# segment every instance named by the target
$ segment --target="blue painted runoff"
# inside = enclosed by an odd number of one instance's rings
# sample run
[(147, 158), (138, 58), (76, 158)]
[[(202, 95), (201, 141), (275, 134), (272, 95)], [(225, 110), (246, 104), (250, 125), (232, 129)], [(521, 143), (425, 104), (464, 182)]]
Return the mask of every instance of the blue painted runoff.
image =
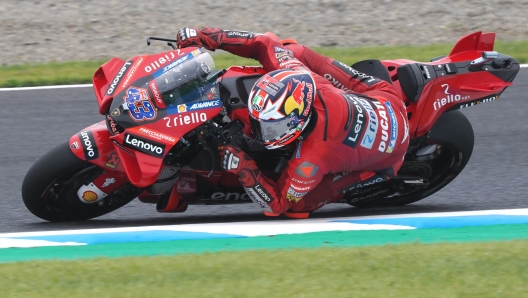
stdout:
[(220, 238), (241, 238), (245, 236), (199, 232), (171, 231), (163, 230), (154, 230), (150, 231), (122, 232), (87, 234), (61, 235), (38, 236), (22, 237), (12, 237), (18, 239), (39, 240), (43, 240), (62, 243), (65, 242), (72, 242), (90, 244), (115, 243), (136, 242), (153, 242), (160, 241), (183, 240), (211, 239)]
[(476, 215), (474, 216), (462, 216), (440, 217), (419, 217), (397, 218), (364, 219), (342, 220), (336, 220), (332, 222), (344, 222), (360, 224), (379, 224), (396, 225), (409, 226), (417, 228), (453, 228), (473, 226), (501, 225), (514, 224), (528, 224), (528, 216), (522, 216), (516, 215), (512, 216), (508, 215)]

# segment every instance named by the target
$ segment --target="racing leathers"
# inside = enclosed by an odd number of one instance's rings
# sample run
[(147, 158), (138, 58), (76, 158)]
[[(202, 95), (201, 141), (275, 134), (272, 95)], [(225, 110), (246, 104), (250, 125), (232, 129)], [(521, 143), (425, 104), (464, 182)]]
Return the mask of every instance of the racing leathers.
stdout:
[(295, 154), (278, 180), (274, 181), (264, 176), (252, 159), (237, 148), (227, 146), (221, 150), (224, 169), (239, 175), (239, 180), (251, 199), (260, 206), (267, 215), (297, 212), (310, 212), (330, 203), (342, 199), (345, 193), (353, 189), (384, 181), (395, 176), (402, 164), (409, 140), (406, 109), (404, 104), (391, 84), (378, 78), (364, 74), (334, 59), (321, 55), (306, 47), (294, 43), (283, 45), (274, 34), (257, 34), (252, 32), (224, 30), (213, 28), (192, 29), (183, 27), (178, 34), (178, 40), (181, 47), (190, 46), (204, 46), (210, 50), (221, 49), (236, 55), (258, 60), (267, 72), (279, 69), (289, 69), (310, 71), (315, 80), (316, 94), (313, 104), (312, 120), (316, 122), (309, 134), (302, 139), (298, 140)]

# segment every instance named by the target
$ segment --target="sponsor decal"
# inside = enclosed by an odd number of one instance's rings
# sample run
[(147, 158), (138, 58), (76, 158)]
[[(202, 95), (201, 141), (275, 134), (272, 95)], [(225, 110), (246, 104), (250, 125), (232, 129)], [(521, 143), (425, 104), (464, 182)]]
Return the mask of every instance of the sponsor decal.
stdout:
[(235, 31), (225, 30), (224, 33), (226, 37), (234, 38), (238, 38), (253, 39), (255, 35), (254, 33), (246, 31)]
[(306, 161), (305, 161), (297, 167), (296, 172), (299, 176), (309, 178), (315, 176), (318, 171), (318, 166)]
[(89, 191), (84, 191), (81, 197), (83, 197), (81, 198), (87, 202), (93, 202), (97, 200), (98, 198), (98, 194), (93, 191), (87, 190)]
[(222, 104), (221, 100), (217, 99), (218, 100), (205, 101), (192, 104), (189, 108), (190, 111), (200, 110), (204, 109), (217, 107), (222, 105)]
[(369, 149), (371, 149), (374, 143), (376, 136), (378, 128), (378, 119), (377, 115), (369, 101), (365, 99), (360, 97), (355, 97), (358, 101), (364, 108), (368, 117), (367, 127), (365, 131), (364, 135), (360, 144), (360, 146)]
[(444, 92), (445, 96), (442, 98), (438, 99), (437, 98), (433, 104), (433, 107), (435, 111), (444, 106), (447, 104), (461, 101), (465, 101), (471, 99), (471, 96), (467, 95), (463, 96), (457, 93), (456, 94), (452, 94), (449, 90), (450, 87), (449, 84), (442, 84), (441, 87), (444, 88)]
[(338, 193), (343, 194), (347, 192), (351, 191), (357, 188), (361, 188), (373, 185), (387, 180), (377, 174), (366, 180), (356, 183), (352, 185), (339, 190)]
[(192, 37), (196, 37), (197, 35), (196, 30), (191, 28), (181, 28), (178, 33), (182, 41), (184, 41), (188, 38)]
[(76, 141), (74, 142), (70, 145), (70, 148), (75, 149), (79, 149), (80, 147), (79, 142)]
[(130, 66), (132, 64), (133, 60), (129, 60), (125, 62), (125, 63), (122, 67), (118, 72), (114, 78), (108, 89), (106, 94), (110, 96), (113, 95), (114, 92), (116, 88), (121, 80), (123, 76), (126, 72)]
[(262, 89), (267, 93), (273, 96), (276, 96), (279, 91), (284, 88), (285, 85), (274, 77), (272, 77), (268, 76), (258, 81), (256, 87)]
[(360, 72), (353, 68), (339, 61), (335, 60), (331, 63), (336, 66), (349, 75), (354, 78), (356, 78), (360, 80), (364, 83), (369, 87), (381, 81), (376, 77), (368, 75), (364, 73)]
[(304, 191), (306, 192), (299, 192), (295, 190), (291, 185), (290, 187), (287, 192), (287, 193), (292, 195), (292, 196), (300, 198), (306, 195), (308, 192)]
[(119, 108), (114, 108), (116, 109), (112, 110), (111, 115), (113, 116), (117, 116), (121, 115), (121, 112)]
[(306, 186), (304, 187), (296, 185), (291, 185), (291, 189), (292, 187), (295, 191), (300, 192), (306, 192), (310, 190), (311, 188), (310, 186)]
[(246, 192), (251, 200), (255, 203), (264, 211), (269, 212), (273, 212), (271, 208), (268, 205), (257, 193), (255, 189), (251, 188), (247, 188), (245, 187)]
[(345, 86), (344, 84), (340, 82), (336, 79), (330, 74), (323, 74), (324, 78), (331, 82), (333, 86), (342, 90), (348, 93), (353, 91), (346, 87)]
[(255, 95), (252, 101), (252, 110), (253, 110), (257, 112), (261, 112), (263, 109), (264, 103), (264, 99), (261, 95), (257, 94), (258, 95)]
[(162, 109), (166, 108), (165, 104), (160, 93), (159, 94), (159, 89), (157, 84), (155, 80), (152, 80), (149, 84), (150, 89), (153, 95), (157, 106)]
[(391, 121), (391, 134), (387, 148), (385, 152), (389, 153), (393, 152), (396, 141), (396, 139), (398, 135), (398, 122), (395, 114), (390, 102), (385, 102), (386, 107), (387, 105), (387, 110), (389, 114), (389, 117)]
[(300, 61), (295, 58), (282, 62), (279, 64), (280, 68), (291, 68), (302, 67), (306, 67)]
[[(231, 170), (232, 169), (238, 169), (240, 158), (236, 156), (233, 154), (229, 154), (229, 157), (227, 163), (228, 164), (227, 168)], [(226, 153), (228, 152), (226, 149)]]
[(185, 104), (181, 104), (177, 106), (177, 111), (178, 113), (182, 113), (187, 112), (187, 105)]
[[(161, 69), (160, 69), (153, 73), (153, 77), (156, 78), (166, 72), (188, 60), (192, 59), (197, 55), (201, 53), (201, 52), (200, 48), (172, 62), (166, 66)], [(148, 70), (146, 66), (145, 70), (147, 73), (153, 70), (155, 70), (158, 68), (149, 68)]]
[(305, 185), (314, 183), (316, 180), (303, 181), (295, 178), (292, 178), (292, 181), (297, 183)]
[(143, 127), (139, 129), (140, 134), (141, 133), (147, 135), (153, 138), (174, 144), (176, 143), (176, 139), (175, 138), (159, 132), (149, 129)]
[(286, 50), (282, 52), (276, 52), (275, 55), (279, 63), (280, 63), (294, 59), (294, 56), (293, 51), (290, 50)]
[(372, 101), (377, 108), (379, 117), (380, 117), (379, 122), (381, 129), (381, 141), (378, 147), (378, 151), (383, 152), (387, 149), (387, 143), (389, 140), (389, 120), (387, 116), (387, 112), (385, 108), (385, 105), (382, 104), (378, 101)]
[(117, 130), (117, 125), (113, 118), (109, 115), (106, 116), (108, 122), (108, 126), (113, 135), (118, 134), (120, 133), (118, 129)]
[(280, 47), (276, 46), (274, 46), (274, 50), (276, 54), (277, 53), (285, 52), (286, 50)]
[(273, 201), (273, 197), (259, 184), (256, 184), (253, 188), (262, 200), (263, 200), (268, 204), (272, 202)]
[(431, 76), (427, 65), (426, 67), (424, 64), (423, 68), (425, 72), (426, 77), (427, 79), (431, 79)]
[(117, 153), (113, 152), (112, 152), (109, 157), (105, 163), (105, 166), (112, 169), (116, 169), (120, 162), (120, 160)]
[(133, 87), (129, 87), (126, 92), (126, 96), (124, 96), (124, 100), (129, 110), (129, 115), (134, 121), (139, 122), (147, 120), (151, 120), (155, 119), (157, 115), (157, 111), (150, 100), (147, 89), (143, 88)]
[(298, 144), (296, 152), (296, 159), (299, 159), (301, 156), (302, 140), (303, 139), (301, 139)]
[(500, 97), (497, 95), (493, 95), (493, 96), (479, 100), (466, 104), (461, 105), (459, 108), (460, 109), (465, 108), (476, 105), (483, 103), (485, 103), (496, 100)]
[(81, 140), (81, 144), (83, 148), (84, 154), (86, 160), (92, 160), (98, 158), (98, 152), (95, 140), (94, 141), (93, 135), (91, 131), (81, 131), (78, 135), (79, 139)]
[(130, 70), (127, 75), (126, 78), (121, 86), (123, 88), (125, 88), (141, 63), (143, 62), (144, 58), (145, 57), (140, 57), (134, 64), (130, 69)]
[(149, 155), (157, 157), (162, 158), (165, 150), (165, 145), (149, 140), (143, 138), (138, 136), (125, 133), (125, 136), (123, 145), (126, 147), (131, 148)]
[(189, 112), (207, 109), (212, 108), (216, 108), (222, 106), (222, 101), (219, 99), (213, 99), (215, 100), (210, 100), (193, 103), (176, 105), (178, 106), (175, 107), (171, 107), (167, 109), (167, 113), (170, 114)]
[(92, 183), (87, 184), (89, 185), (81, 185), (77, 191), (77, 195), (81, 202), (86, 203), (94, 203), (103, 199), (108, 195), (102, 191), (96, 186)]
[(205, 113), (193, 112), (195, 113), (189, 113), (185, 115), (180, 115), (172, 117), (165, 117), (162, 119), (166, 121), (166, 127), (175, 127), (199, 123), (203, 123), (207, 121), (207, 114)]
[(358, 197), (354, 198), (349, 202), (357, 202), (380, 196), (381, 195), (385, 193), (387, 193), (390, 191), (386, 188), (374, 192)]
[(347, 102), (349, 108), (353, 108), (354, 111), (353, 114), (352, 126), (348, 131), (347, 137), (343, 140), (343, 144), (344, 144), (350, 147), (355, 148), (360, 140), (359, 139), (365, 130), (366, 126), (365, 125), (365, 115), (363, 106), (357, 101), (357, 97), (347, 94), (343, 94), (343, 96)]
[[(175, 59), (177, 56), (171, 50), (171, 52), (160, 57), (156, 60), (150, 63), (149, 65), (145, 66), (144, 71), (148, 73), (158, 69), (167, 63)], [(179, 51), (178, 49), (178, 53), (179, 55)]]
[(314, 91), (313, 93), (314, 87), (313, 89), (313, 84), (309, 83), (307, 83), (308, 90), (307, 97), (307, 107), (304, 111), (303, 114), (304, 116), (308, 116), (310, 112), (310, 109), (313, 101), (313, 97)]
[(115, 183), (116, 180), (113, 178), (106, 178), (105, 181), (101, 187), (107, 187), (112, 184)]
[(220, 192), (215, 192), (217, 193), (213, 193), (210, 197), (210, 200), (221, 201), (249, 201), (251, 200), (248, 194), (247, 193), (227, 192), (228, 193)]
[(292, 201), (296, 203), (300, 201), (303, 198), (301, 197), (296, 197), (291, 194), (287, 194), (286, 197), (286, 198), (288, 201)]

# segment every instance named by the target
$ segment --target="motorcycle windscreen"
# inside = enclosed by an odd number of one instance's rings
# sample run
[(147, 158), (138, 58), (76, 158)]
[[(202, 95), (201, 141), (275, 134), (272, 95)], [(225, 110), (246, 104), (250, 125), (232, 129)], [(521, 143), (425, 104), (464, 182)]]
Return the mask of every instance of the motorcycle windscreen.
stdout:
[(154, 79), (156, 81), (164, 103), (167, 108), (174, 107), (192, 102), (197, 102), (210, 100), (219, 97), (219, 93), (216, 76), (211, 74), (211, 69), (214, 68), (214, 62), (211, 56), (207, 53), (203, 53), (187, 61), (171, 68), (161, 74)]

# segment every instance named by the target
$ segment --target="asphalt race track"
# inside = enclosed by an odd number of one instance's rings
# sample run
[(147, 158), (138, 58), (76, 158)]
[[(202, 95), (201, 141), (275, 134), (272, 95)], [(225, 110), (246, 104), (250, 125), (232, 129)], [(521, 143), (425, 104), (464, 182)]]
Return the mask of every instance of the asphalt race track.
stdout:
[[(41, 90), (0, 91), (1, 118), (0, 123), (0, 233), (11, 232), (134, 226), (261, 220), (265, 218), (257, 207), (252, 204), (224, 206), (190, 206), (186, 213), (160, 214), (155, 211), (155, 206), (135, 201), (115, 212), (90, 221), (71, 223), (48, 223), (32, 215), (23, 205), (20, 188), (24, 175), (37, 158), (82, 129), (104, 118), (98, 114), (98, 108), (92, 89), (87, 87)], [(342, 203), (326, 206), (313, 214), (312, 218), (391, 214), (524, 208), (528, 208), (528, 126), (526, 122), (528, 110), (528, 68), (523, 68), (515, 80), (513, 86), (506, 90), (499, 100), (462, 110), (475, 128), (475, 146), (472, 158), (466, 168), (455, 181), (429, 198), (407, 206), (396, 208), (358, 209)]]

